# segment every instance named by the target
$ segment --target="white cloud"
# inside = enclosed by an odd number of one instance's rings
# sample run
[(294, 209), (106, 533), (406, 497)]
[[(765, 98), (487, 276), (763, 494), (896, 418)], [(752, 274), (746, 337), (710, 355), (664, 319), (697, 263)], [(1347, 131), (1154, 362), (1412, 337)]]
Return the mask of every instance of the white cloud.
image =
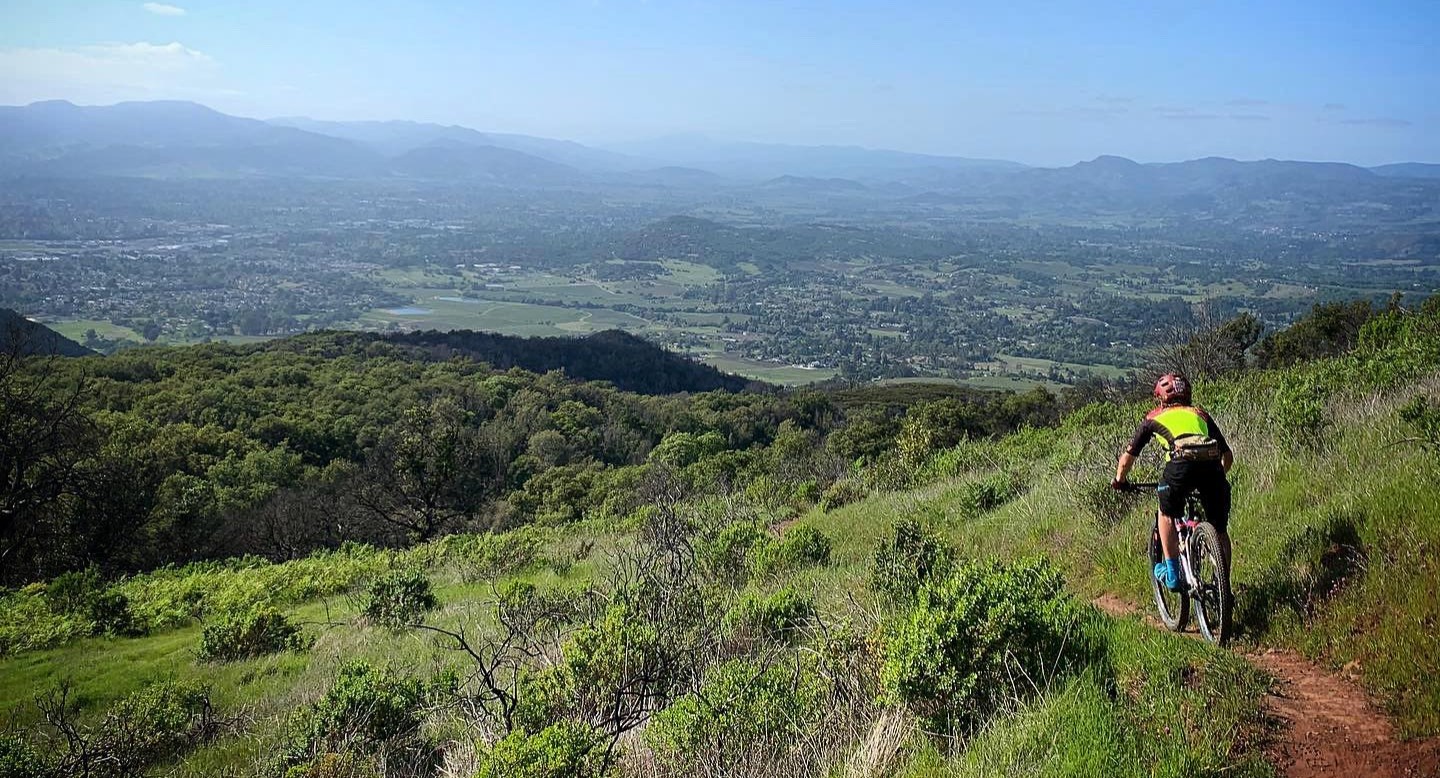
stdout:
[(164, 16), (182, 16), (186, 14), (186, 10), (180, 7), (164, 3), (150, 2), (145, 2), (142, 6), (145, 10), (153, 14)]
[(202, 99), (229, 91), (217, 88), (218, 66), (210, 56), (176, 42), (163, 44), (137, 43), (111, 43), (63, 48), (18, 48), (0, 49), (0, 71), (8, 75), (0, 84), (0, 103), (12, 104), (62, 98), (84, 103), (105, 103), (127, 100), (170, 98)]

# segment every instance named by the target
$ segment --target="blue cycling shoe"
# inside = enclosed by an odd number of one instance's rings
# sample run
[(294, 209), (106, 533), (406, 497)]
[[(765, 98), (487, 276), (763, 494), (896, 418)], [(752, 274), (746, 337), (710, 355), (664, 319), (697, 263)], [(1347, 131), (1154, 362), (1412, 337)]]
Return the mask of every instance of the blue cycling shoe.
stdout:
[(1162, 582), (1171, 592), (1179, 592), (1183, 591), (1180, 579), (1179, 559), (1168, 559), (1155, 564), (1154, 571), (1154, 576), (1157, 581)]

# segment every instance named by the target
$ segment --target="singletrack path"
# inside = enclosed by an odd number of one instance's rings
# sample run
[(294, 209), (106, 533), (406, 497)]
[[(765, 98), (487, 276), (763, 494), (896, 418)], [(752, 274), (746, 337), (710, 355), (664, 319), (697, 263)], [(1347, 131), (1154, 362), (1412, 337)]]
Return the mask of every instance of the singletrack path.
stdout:
[[(1285, 778), (1346, 778), (1363, 776), (1377, 778), (1435, 778), (1440, 775), (1440, 738), (1402, 742), (1396, 736), (1391, 721), (1371, 704), (1361, 688), (1349, 679), (1320, 667), (1291, 650), (1271, 649), (1240, 655), (1277, 679), (1265, 701), (1267, 712), (1281, 724), (1279, 733), (1266, 750), (1266, 755)], [(1159, 622), (1118, 597), (1106, 593), (1093, 602), (1099, 609), (1113, 616), (1141, 615), (1147, 622), (1163, 629)]]

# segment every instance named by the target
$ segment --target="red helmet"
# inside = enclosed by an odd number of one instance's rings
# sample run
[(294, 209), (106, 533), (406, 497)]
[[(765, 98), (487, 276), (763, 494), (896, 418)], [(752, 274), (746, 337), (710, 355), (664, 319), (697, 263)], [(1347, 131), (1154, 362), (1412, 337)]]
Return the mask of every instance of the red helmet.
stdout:
[(1187, 404), (1191, 401), (1191, 389), (1189, 381), (1182, 375), (1175, 373), (1168, 373), (1161, 376), (1157, 381), (1154, 387), (1154, 394), (1163, 404), (1172, 404), (1176, 403)]

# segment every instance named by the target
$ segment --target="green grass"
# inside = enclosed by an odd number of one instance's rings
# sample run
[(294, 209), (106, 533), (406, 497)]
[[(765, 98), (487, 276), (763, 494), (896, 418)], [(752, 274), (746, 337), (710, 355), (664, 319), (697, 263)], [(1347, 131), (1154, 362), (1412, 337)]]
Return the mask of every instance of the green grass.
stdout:
[(702, 361), (723, 371), (783, 386), (798, 386), (827, 380), (838, 374), (836, 370), (825, 368), (811, 369), (800, 367), (757, 361), (725, 354), (709, 354), (700, 356)]
[(901, 775), (905, 778), (979, 776), (1171, 776), (1212, 775), (1269, 776), (1275, 774), (1257, 752), (1245, 750), (1244, 738), (1260, 730), (1259, 703), (1268, 685), (1264, 676), (1238, 657), (1193, 641), (1164, 634), (1134, 620), (1112, 621), (1107, 631), (1108, 667), (1093, 668), (1051, 690), (1013, 715), (997, 719), (956, 756), (945, 758), (933, 745), (925, 743)]
[[(1332, 668), (1358, 667), (1363, 685), (1396, 720), (1402, 736), (1440, 735), (1440, 653), (1434, 650), (1433, 624), (1440, 623), (1440, 561), (1440, 460), (1418, 445), (1391, 445), (1407, 435), (1396, 409), (1411, 393), (1338, 398), (1329, 402), (1329, 430), (1300, 445), (1276, 428), (1266, 391), (1252, 384), (1247, 392), (1217, 397), (1211, 407), (1238, 453), (1231, 532), (1235, 544), (1234, 581), (1241, 646), (1287, 645)], [(1046, 555), (1062, 566), (1073, 589), (1084, 598), (1114, 592), (1147, 610), (1150, 606), (1144, 549), (1153, 515), (1153, 498), (1119, 496), (1107, 489), (1115, 454), (1146, 408), (1138, 406), (1072, 419), (1063, 429), (970, 444), (965, 459), (979, 468), (914, 491), (880, 495), (828, 514), (812, 513), (804, 519), (837, 540), (836, 558), (857, 565), (887, 527), (903, 516), (931, 516), (957, 546), (974, 558)], [(966, 483), (998, 468), (1017, 474), (1030, 485), (1021, 498), (979, 518), (965, 517)], [(1419, 389), (1440, 400), (1440, 376), (1431, 376)], [(1154, 479), (1153, 462), (1135, 476)]]
[[(1419, 446), (1395, 444), (1411, 432), (1398, 419), (1398, 408), (1418, 392), (1440, 402), (1440, 373), (1387, 393), (1365, 390), (1366, 367), (1336, 362), (1199, 388), (1238, 453), (1232, 530), (1241, 648), (1287, 645), (1332, 668), (1350, 665), (1407, 738), (1440, 734), (1440, 652), (1434, 651), (1434, 625), (1440, 622), (1440, 459)], [(920, 487), (873, 495), (830, 513), (811, 508), (798, 519), (832, 540), (831, 563), (762, 583), (770, 588), (788, 584), (813, 597), (827, 620), (852, 625), (883, 651), (883, 625), (894, 613), (865, 585), (875, 548), (900, 518), (917, 517), (931, 525), (965, 557), (1014, 559), (1043, 554), (1063, 570), (1073, 594), (1085, 600), (1110, 592), (1148, 609), (1148, 561), (1142, 556), (1154, 510), (1152, 500), (1108, 490), (1115, 453), (1146, 410), (1144, 405), (1083, 408), (1056, 430), (1028, 430), (997, 440), (974, 440), (935, 455), (919, 472)], [(1031, 679), (1041, 691), (946, 753), (923, 734), (911, 734), (901, 751), (897, 774), (909, 777), (1013, 775), (1271, 775), (1258, 753), (1266, 734), (1260, 712), (1267, 679), (1235, 653), (1160, 631), (1136, 617), (1104, 621), (1104, 657), (1070, 678)], [(421, 634), (393, 634), (354, 623), (354, 605), (343, 596), (284, 605), (293, 618), (310, 623), (317, 640), (312, 651), (215, 666), (194, 661), (199, 629), (194, 624), (136, 639), (90, 639), (0, 660), (0, 694), (19, 723), (35, 720), (28, 699), (63, 680), (71, 680), (87, 715), (154, 679), (195, 678), (211, 685), (222, 711), (249, 710), (256, 724), (246, 733), (226, 737), (189, 757), (182, 775), (221, 774), (241, 770), (271, 746), (283, 714), (321, 694), (342, 660), (359, 657), (428, 671), (460, 660)], [(411, 552), (432, 562), (431, 576), (443, 605), (434, 623), (483, 627), (490, 588), (443, 557)], [(600, 579), (616, 539), (588, 525), (551, 534), (545, 557), (563, 558), (587, 539), (599, 538), (598, 549), (560, 574), (543, 564), (525, 575), (542, 586)], [(296, 568), (216, 573), (205, 585), (240, 592), (308, 578)], [(1313, 384), (1324, 399), (1319, 422), (1298, 431), (1286, 426), (1288, 392)], [(1025, 486), (1016, 497), (992, 511), (973, 508), (973, 484), (1002, 473)], [(1135, 478), (1154, 478), (1156, 463), (1147, 460)], [(132, 601), (143, 598), (145, 587), (131, 581)]]
[(139, 342), (144, 342), (143, 336), (131, 328), (113, 324), (106, 320), (80, 319), (49, 321), (45, 322), (46, 326), (77, 342), (83, 342), (87, 330), (94, 329), (97, 335), (102, 338), (113, 339), (127, 339)]
[(400, 324), (411, 329), (462, 329), (483, 330), (521, 336), (581, 334), (614, 328), (643, 329), (650, 322), (637, 316), (607, 309), (581, 309), (471, 298), (446, 300), (445, 297), (460, 298), (456, 292), (436, 289), (417, 290), (415, 307), (426, 309), (427, 313), (395, 314), (383, 309), (375, 309), (361, 317), (357, 323), (364, 329), (382, 329), (392, 324)]
[(1121, 378), (1127, 373), (1125, 369), (1111, 365), (1075, 363), (1003, 354), (996, 354), (992, 363), (983, 363), (981, 367), (994, 367), (1003, 371), (1030, 373), (1034, 372), (1047, 373), (1053, 368), (1078, 372), (1089, 372), (1105, 378)]

